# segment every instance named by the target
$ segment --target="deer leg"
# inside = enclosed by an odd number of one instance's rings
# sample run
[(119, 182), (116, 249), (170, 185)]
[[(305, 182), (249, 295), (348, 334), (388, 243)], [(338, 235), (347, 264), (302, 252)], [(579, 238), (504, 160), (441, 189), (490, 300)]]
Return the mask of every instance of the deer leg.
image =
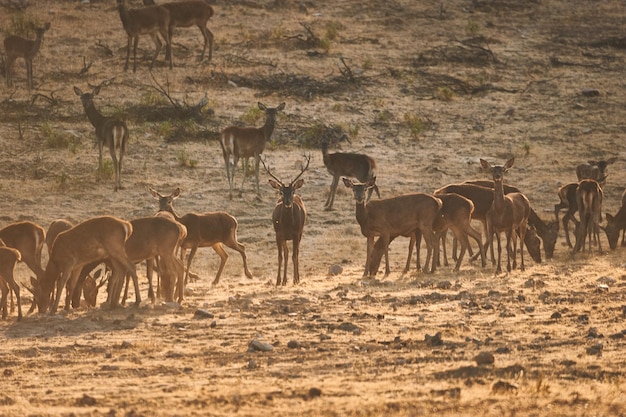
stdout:
[(153, 33), (149, 36), (151, 36), (155, 45), (155, 53), (153, 57), (152, 61), (149, 67), (151, 69), (152, 69), (157, 59), (157, 58), (162, 46), (162, 44), (158, 36), (154, 33)]
[[(382, 240), (383, 247), (385, 248), (385, 253), (384, 251), (385, 259), (385, 272), (384, 277), (386, 277), (390, 274), (389, 259), (389, 239), (390, 239), (389, 235), (380, 235), (379, 240)], [(369, 270), (369, 265), (368, 268)]]
[(244, 186), (248, 173), (248, 164), (249, 158), (244, 158), (242, 159), (243, 167), (243, 178), (241, 186), (239, 193), (239, 197), (241, 197), (243, 194), (243, 190)]
[(525, 242), (524, 241), (526, 233), (527, 226), (527, 222), (525, 221), (524, 220), (520, 226), (520, 232), (519, 237), (520, 237), (521, 259), (520, 270), (525, 272), (524, 255), (524, 246)]
[(372, 236), (368, 236), (367, 239), (366, 260), (365, 265), (365, 269), (363, 274), (363, 278), (371, 276), (370, 275), (369, 267), (370, 265), (370, 259), (374, 244), (373, 246), (374, 237)]
[(139, 36), (140, 35), (138, 35), (134, 37), (133, 42), (133, 61), (134, 59), (133, 66), (133, 72), (136, 72), (136, 52), (138, 44)]
[(294, 266), (294, 274), (293, 281), (294, 285), (299, 283), (299, 244), (301, 236), (298, 236), (293, 238), (293, 247), (292, 262)]
[[(447, 229), (441, 233), (439, 239), (440, 244), (441, 244), (443, 256), (444, 266), (448, 267), (449, 265), (447, 255), (447, 250), (446, 245), (447, 247), (446, 241), (447, 233)], [(437, 252), (439, 252), (439, 247), (437, 247)], [(441, 266), (439, 262), (438, 260), (438, 266)]]
[(513, 236), (511, 235), (516, 234), (514, 230), (507, 229), (505, 232), (506, 241), (507, 261), (507, 272), (511, 272), (512, 268), (511, 267), (511, 260), (512, 256), (514, 262), (515, 254), (512, 250), (512, 242)]
[(257, 196), (260, 196), (259, 174), (259, 172), (260, 154), (255, 154), (254, 159), (255, 178), (256, 182), (256, 192)]
[(211, 246), (214, 250), (220, 257), (221, 258), (220, 263), (216, 277), (211, 285), (215, 285), (219, 283), (219, 279), (224, 268), (226, 262), (228, 258), (228, 255), (221, 245), (221, 243), (217, 243)]
[[(148, 296), (152, 304), (154, 304), (156, 299), (153, 284), (153, 280), (154, 262), (159, 263), (159, 274), (162, 275), (164, 274), (164, 262), (158, 262), (156, 257), (152, 259), (146, 259), (146, 274), (148, 281), (149, 288), (148, 289)], [(157, 287), (159, 286), (159, 282), (157, 282)]]
[(199, 61), (203, 60), (207, 44), (209, 45), (209, 52), (208, 61), (211, 61), (212, 58), (213, 44), (214, 35), (213, 34), (207, 27), (202, 25), (198, 25), (199, 28), (204, 38), (204, 44), (201, 56)]
[[(192, 247), (190, 251), (189, 256), (187, 259), (187, 265), (186, 270), (185, 279), (184, 281), (185, 285), (188, 283), (190, 267), (192, 260), (195, 255), (197, 248), (195, 245), (194, 247)], [(183, 253), (184, 254), (182, 247), (181, 250), (181, 260), (184, 259)]]
[(237, 240), (235, 233), (231, 233), (231, 235), (224, 243), (228, 247), (233, 249), (240, 253), (243, 263), (244, 268), (244, 272), (247, 278), (251, 279), (253, 277), (251, 272), (249, 271), (247, 263), (247, 258), (244, 245), (240, 244)]
[(10, 291), (8, 286), (4, 280), (0, 278), (0, 287), (2, 295), (0, 301), (1, 306), (2, 304), (2, 319), (4, 320), (6, 319), (8, 314), (7, 308), (7, 300), (9, 292)]
[[(405, 267), (403, 271), (403, 275), (404, 274), (408, 273), (410, 269), (410, 265), (412, 257), (413, 249), (414, 245), (416, 245), (416, 236), (415, 234), (411, 234), (408, 248), (408, 252), (407, 259)], [(378, 243), (378, 240), (375, 245), (375, 250)], [(390, 243), (391, 241), (393, 239), (390, 239)]]
[[(484, 247), (482, 243), (481, 233), (479, 232), (470, 225), (468, 223), (465, 233), (470, 236), (476, 241), (478, 245), (481, 258), (482, 267), (484, 268), (486, 265), (486, 259), (485, 261), (486, 256)], [(471, 255), (471, 247), (468, 242), (468, 250)]]
[(288, 267), (289, 251), (287, 243), (287, 240), (283, 240), (283, 249), (284, 255), (283, 259), (284, 263), (283, 268), (283, 274), (282, 285), (285, 286), (287, 282), (287, 271)]
[(280, 286), (281, 280), (281, 270), (283, 259), (283, 240), (278, 236), (277, 235), (276, 241), (277, 245), (278, 259), (278, 268), (277, 275), (276, 286)]
[[(497, 242), (497, 247), (498, 255), (497, 260), (496, 275), (501, 273), (502, 272), (501, 263), (501, 249), (500, 234), (496, 230), (495, 235), (495, 239)], [(495, 261), (493, 250), (493, 241), (492, 243), (492, 259), (494, 259)]]
[(453, 232), (457, 238), (461, 246), (459, 256), (457, 260), (455, 265), (454, 272), (459, 272), (462, 261), (466, 251), (469, 245), (469, 240), (467, 234), (460, 230), (454, 231)]
[(176, 272), (176, 287), (177, 299), (179, 303), (183, 301), (184, 293), (184, 265), (181, 260), (173, 256), (174, 267)]
[(26, 59), (25, 59), (27, 78), (28, 88), (32, 90), (33, 85), (33, 81), (32, 64), (32, 60)]
[(127, 53), (125, 62), (124, 71), (128, 71), (129, 59), (131, 48), (132, 40), (132, 36), (128, 35), (127, 38)]
[(339, 180), (339, 176), (334, 174), (330, 189), (329, 195), (325, 204), (325, 210), (331, 210), (334, 202), (334, 199)]

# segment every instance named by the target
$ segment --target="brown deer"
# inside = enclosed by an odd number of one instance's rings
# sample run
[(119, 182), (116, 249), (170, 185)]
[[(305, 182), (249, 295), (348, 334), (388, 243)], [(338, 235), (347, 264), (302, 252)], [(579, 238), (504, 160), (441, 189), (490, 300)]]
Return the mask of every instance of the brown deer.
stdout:
[(122, 160), (125, 153), (129, 134), (129, 130), (125, 122), (119, 119), (102, 115), (94, 106), (93, 98), (99, 94), (102, 84), (93, 89), (92, 93), (83, 93), (78, 87), (74, 87), (75, 94), (79, 96), (87, 117), (95, 129), (96, 139), (99, 151), (98, 168), (98, 179), (100, 179), (102, 171), (102, 156), (104, 146), (108, 147), (113, 163), (115, 174), (115, 182), (114, 191), (122, 190), (121, 180)]
[(32, 63), (40, 48), (43, 41), (43, 35), (50, 27), (50, 23), (47, 23), (42, 27), (35, 28), (36, 36), (35, 40), (27, 39), (19, 36), (13, 35), (6, 37), (4, 41), (5, 52), (6, 54), (5, 73), (7, 86), (12, 86), (12, 66), (17, 58), (22, 57), (25, 61), (27, 76), (28, 88), (32, 90), (33, 84), (33, 72)]
[(306, 164), (293, 181), (286, 185), (272, 173), (263, 160), (262, 163), (267, 173), (273, 178), (269, 180), (270, 185), (280, 193), (280, 197), (276, 204), (272, 214), (272, 221), (276, 236), (276, 241), (278, 249), (278, 268), (276, 286), (281, 285), (281, 267), (284, 261), (282, 284), (284, 286), (287, 282), (287, 270), (289, 251), (287, 244), (288, 241), (292, 241), (293, 280), (294, 285), (299, 283), (299, 246), (303, 234), (303, 230), (306, 219), (306, 208), (300, 196), (295, 194), (296, 190), (302, 187), (304, 180), (299, 178), (308, 168), (310, 161), (310, 154), (306, 158)]
[[(449, 184), (435, 191), (434, 196), (444, 193), (455, 193), (471, 200), (474, 204), (474, 210), (472, 214), (472, 218), (481, 222), (487, 239), (484, 245), (485, 252), (489, 248), (491, 243), (488, 238), (487, 221), (486, 216), (488, 212), (493, 204), (494, 191), (493, 187), (487, 187), (465, 182), (460, 184)], [(541, 242), (533, 227), (527, 228), (523, 238), (525, 246), (533, 260), (538, 263), (541, 263), (541, 254), (540, 250)], [(489, 181), (492, 185), (494, 181)], [(472, 259), (478, 255), (477, 253)]]
[(169, 68), (172, 69), (171, 45), (169, 32), (170, 22), (170, 12), (165, 8), (157, 5), (131, 9), (126, 9), (125, 0), (117, 0), (118, 10), (123, 27), (127, 34), (127, 52), (124, 70), (128, 70), (131, 42), (133, 46), (133, 72), (136, 72), (136, 51), (140, 35), (147, 34), (153, 39), (156, 48), (154, 56), (150, 65), (151, 70), (155, 63), (162, 46), (162, 44), (158, 36), (159, 33), (165, 41), (166, 45), (166, 60), (169, 59)]
[[(558, 238), (559, 222), (550, 221), (546, 223), (537, 214), (531, 206), (530, 214), (528, 220), (528, 224), (536, 230), (536, 234), (540, 236), (544, 247), (544, 251), (547, 259), (552, 259), (557, 239)], [(490, 180), (469, 180), (462, 183), (482, 186), (490, 188), (494, 188), (494, 182)], [(503, 184), (505, 194), (516, 192), (521, 192), (518, 188), (507, 184)], [(525, 243), (528, 245), (528, 238)], [(534, 255), (530, 255), (536, 260)], [(527, 236), (529, 230), (527, 228)], [(540, 263), (540, 258), (538, 262)]]
[[(363, 154), (353, 153), (328, 153), (328, 140), (321, 141), (321, 147), (323, 158), (323, 162), (329, 172), (333, 177), (329, 195), (325, 204), (325, 210), (332, 210), (335, 196), (340, 177), (354, 178), (363, 183), (376, 176), (376, 164), (373, 158)], [(371, 198), (372, 192), (375, 191), (379, 199), (380, 197), (378, 186), (374, 184), (374, 187), (369, 189), (367, 200)]]
[(256, 182), (256, 191), (258, 196), (260, 192), (259, 185), (259, 166), (260, 156), (263, 152), (266, 142), (269, 141), (274, 130), (276, 119), (279, 111), (282, 111), (286, 107), (284, 102), (274, 108), (268, 107), (258, 101), (258, 108), (265, 112), (265, 122), (263, 126), (259, 127), (241, 127), (231, 126), (226, 128), (221, 132), (220, 141), (223, 153), (227, 176), (229, 183), (229, 198), (232, 199), (234, 176), (239, 159), (243, 158), (244, 175), (239, 196), (243, 194), (243, 188), (247, 175), (249, 157), (254, 157), (254, 166)]
[(29, 221), (23, 221), (10, 224), (0, 230), (0, 238), (6, 246), (16, 249), (20, 252), (22, 260), (33, 272), (38, 279), (44, 277), (44, 271), (41, 265), (41, 258), (43, 246), (45, 242), (46, 236), (45, 230), (41, 226)]
[(607, 175), (606, 170), (608, 165), (612, 164), (616, 162), (618, 158), (617, 157), (613, 157), (606, 160), (602, 160), (594, 161), (590, 160), (588, 163), (579, 165), (576, 168), (576, 173), (579, 182), (583, 179), (592, 179), (597, 180), (601, 187), (604, 187)]
[[(107, 302), (113, 307), (118, 306), (124, 277), (126, 273), (130, 273), (135, 284), (136, 300), (136, 306), (141, 303), (135, 267), (126, 254), (125, 243), (132, 233), (132, 223), (110, 216), (102, 216), (83, 221), (70, 229), (58, 234), (54, 242), (49, 261), (42, 279), (31, 278), (39, 312), (44, 313), (49, 309), (52, 313), (56, 312), (63, 289), (67, 287), (67, 292), (65, 308), (69, 309), (72, 295), (80, 274), (85, 266), (95, 262), (109, 261), (112, 269), (112, 274)], [(52, 297), (56, 285), (56, 296)]]
[(603, 193), (602, 188), (596, 180), (590, 179), (584, 179), (580, 181), (576, 190), (576, 197), (578, 208), (580, 222), (576, 230), (576, 242), (573, 249), (574, 253), (584, 249), (586, 238), (589, 241), (588, 252), (591, 252), (592, 240), (597, 240), (598, 252), (602, 253), (601, 243), (599, 237), (599, 224), (601, 216)]
[[(621, 206), (617, 213), (613, 216), (608, 213), (605, 213), (607, 221), (607, 225), (602, 228), (606, 233), (610, 248), (613, 250), (617, 247), (620, 232), (626, 231), (626, 190), (622, 193)], [(625, 246), (626, 244), (623, 233), (622, 238), (621, 246)]]
[[(170, 13), (170, 20), (169, 31), (170, 43), (173, 36), (173, 30), (177, 27), (185, 27), (197, 26), (201, 32), (204, 38), (204, 46), (199, 61), (203, 60), (207, 46), (209, 46), (209, 54), (208, 59), (210, 62), (212, 57), (214, 34), (207, 28), (207, 22), (214, 14), (213, 9), (207, 0), (190, 0), (186, 1), (178, 1), (159, 4), (160, 6), (167, 9)], [(143, 0), (144, 5), (148, 6), (157, 4), (152, 0)]]
[[(475, 229), (471, 226), (471, 217), (474, 210), (474, 205), (471, 200), (454, 193), (447, 194), (443, 193), (435, 196), (442, 201), (442, 207), (439, 214), (433, 223), (433, 230), (435, 233), (436, 243), (440, 241), (445, 243), (445, 234), (449, 228), (461, 244), (461, 250), (460, 254), (457, 258), (454, 272), (458, 272), (467, 248), (469, 247), (469, 235), (478, 243), (483, 268), (485, 265), (485, 255), (480, 232)], [(382, 246), (382, 242), (379, 238), (375, 244), (373, 249), (370, 270), (370, 274), (375, 275), (379, 265), (384, 249)], [(431, 272), (434, 272), (439, 261), (439, 250), (436, 248), (432, 262)], [(408, 271), (411, 260), (414, 240), (412, 238), (409, 248), (406, 271)], [(421, 235), (417, 230), (415, 242), (416, 248), (419, 254), (419, 250)], [(420, 268), (418, 256), (418, 269)]]
[(184, 283), (188, 281), (191, 263), (198, 248), (203, 247), (212, 247), (221, 259), (217, 274), (212, 284), (218, 284), (228, 256), (222, 245), (229, 247), (239, 252), (242, 258), (246, 278), (252, 278), (252, 273), (248, 270), (245, 246), (239, 243), (237, 239), (237, 232), (238, 224), (236, 218), (225, 212), (211, 212), (202, 214), (188, 213), (181, 217), (177, 215), (173, 207), (173, 201), (181, 195), (179, 187), (169, 195), (163, 195), (149, 187), (152, 196), (159, 201), (159, 212), (165, 211), (171, 213), (177, 221), (187, 228), (187, 236), (182, 240), (180, 258), (184, 262), (186, 249), (191, 249), (186, 265)]
[[(2, 318), (3, 320), (7, 318), (7, 299), (11, 291), (15, 293), (17, 301), (18, 315), (18, 321), (22, 320), (22, 313), (20, 291), (20, 285), (15, 281), (14, 274), (15, 266), (21, 259), (21, 255), (19, 251), (13, 248), (4, 246), (0, 246), (0, 287), (2, 294), (0, 304), (2, 307)], [(13, 307), (12, 302), (11, 305)]]
[(366, 192), (375, 185), (375, 176), (366, 183), (355, 183), (349, 179), (343, 178), (344, 185), (353, 191), (356, 204), (356, 218), (361, 228), (361, 232), (367, 239), (367, 248), (364, 277), (370, 276), (371, 271), (370, 264), (374, 243), (374, 238), (379, 235), (385, 250), (385, 256), (386, 264), (385, 275), (389, 275), (388, 247), (391, 237), (401, 235), (407, 236), (419, 230), (426, 242), (428, 250), (426, 264), (430, 261), (436, 244), (433, 229), (433, 224), (442, 206), (441, 200), (429, 194), (419, 193), (410, 194), (372, 201), (366, 203)]
[[(521, 193), (516, 193), (504, 194), (503, 183), (504, 174), (513, 166), (514, 158), (510, 158), (504, 165), (492, 165), (485, 160), (480, 159), (481, 166), (491, 173), (494, 184), (494, 194), (492, 206), (486, 214), (488, 234), (488, 241), (492, 241), (495, 232), (498, 249), (498, 256), (496, 274), (502, 273), (501, 262), (501, 252), (500, 233), (504, 230), (507, 241), (507, 271), (509, 272), (517, 267), (516, 257), (517, 247), (517, 230), (521, 240), (520, 245), (522, 249), (521, 254), (521, 263), (520, 267), (523, 272), (525, 268), (523, 247), (524, 245), (524, 238), (530, 212), (530, 204), (527, 198)], [(490, 244), (491, 252), (493, 259), (493, 244)], [(514, 259), (511, 266), (511, 258)]]

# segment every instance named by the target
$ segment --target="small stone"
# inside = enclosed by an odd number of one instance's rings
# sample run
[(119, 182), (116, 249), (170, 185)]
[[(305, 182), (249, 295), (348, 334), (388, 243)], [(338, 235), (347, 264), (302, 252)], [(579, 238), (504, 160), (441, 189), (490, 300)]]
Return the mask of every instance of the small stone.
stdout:
[(84, 393), (81, 399), (77, 400), (77, 405), (80, 406), (95, 406), (97, 402), (96, 399)]
[(287, 347), (291, 349), (297, 349), (301, 347), (301, 345), (298, 341), (292, 340), (291, 340), (287, 343)]
[(603, 349), (603, 345), (602, 343), (598, 343), (591, 346), (586, 349), (586, 353), (589, 355), (601, 355)]
[(494, 355), (492, 353), (486, 352), (480, 352), (474, 359), (474, 360), (479, 366), (482, 365), (492, 365), (495, 361)]
[(584, 88), (581, 93), (582, 93), (583, 96), (588, 97), (596, 97), (600, 95), (600, 91), (596, 89), (590, 88)]
[(194, 317), (200, 319), (210, 319), (214, 318), (214, 314), (204, 309), (199, 309), (194, 312)]
[(14, 371), (11, 369), (5, 369), (3, 372), (4, 377), (10, 377), (14, 375)]
[(329, 275), (333, 276), (337, 276), (343, 273), (343, 267), (339, 265), (335, 264), (336, 265), (332, 265), (329, 269)]
[(493, 384), (492, 388), (492, 392), (495, 393), (507, 393), (514, 392), (518, 390), (518, 386), (504, 381), (498, 381)]
[(320, 397), (322, 394), (321, 390), (318, 388), (312, 387), (314, 388), (310, 388), (308, 392), (308, 399)]
[(132, 343), (128, 341), (123, 341), (120, 346), (120, 348), (125, 349), (132, 347)]
[(427, 345), (432, 346), (439, 346), (443, 345), (443, 342), (441, 336), (441, 332), (437, 332), (436, 334), (432, 336), (427, 334), (425, 336), (425, 341)]
[(256, 352), (254, 351), (267, 352), (272, 351), (274, 348), (271, 344), (259, 341), (260, 340), (255, 339), (254, 340), (250, 342), (248, 350), (248, 352)]
[(560, 312), (554, 312), (551, 316), (552, 319), (558, 319), (562, 318), (562, 316)]
[(258, 366), (257, 362), (253, 359), (251, 359), (248, 363), (247, 368), (251, 370), (257, 369), (258, 367)]

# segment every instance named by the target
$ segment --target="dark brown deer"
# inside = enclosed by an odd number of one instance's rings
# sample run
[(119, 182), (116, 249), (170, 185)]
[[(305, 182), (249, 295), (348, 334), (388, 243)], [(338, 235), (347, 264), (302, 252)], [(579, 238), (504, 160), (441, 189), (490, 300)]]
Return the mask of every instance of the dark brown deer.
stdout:
[(3, 320), (7, 318), (7, 299), (12, 290), (15, 293), (17, 301), (18, 315), (18, 321), (22, 320), (22, 313), (20, 291), (20, 285), (15, 281), (14, 274), (15, 266), (21, 259), (21, 255), (19, 251), (13, 248), (4, 246), (0, 246), (0, 287), (2, 294), (0, 304), (2, 307), (2, 318)]
[(584, 179), (580, 181), (576, 190), (576, 198), (578, 207), (580, 222), (576, 230), (576, 241), (573, 251), (575, 253), (584, 249), (586, 239), (589, 243), (588, 252), (591, 252), (592, 244), (592, 240), (596, 239), (598, 247), (598, 251), (602, 253), (601, 243), (599, 237), (599, 224), (601, 216), (603, 193), (602, 188), (596, 180), (590, 179)]
[(276, 204), (272, 214), (272, 222), (275, 230), (278, 253), (278, 268), (276, 286), (281, 285), (281, 265), (283, 268), (282, 286), (286, 285), (287, 281), (287, 269), (289, 253), (287, 242), (292, 240), (293, 283), (298, 284), (300, 280), (299, 269), (299, 248), (303, 233), (304, 226), (306, 219), (306, 208), (300, 196), (295, 194), (297, 190), (303, 186), (304, 180), (300, 178), (308, 168), (310, 161), (310, 154), (306, 158), (306, 165), (304, 165), (299, 174), (287, 186), (275, 176), (266, 165), (264, 161), (262, 161), (264, 167), (267, 173), (272, 177), (269, 181), (270, 185), (280, 193), (280, 197)]
[(0, 238), (6, 246), (16, 249), (20, 252), (22, 261), (33, 271), (38, 280), (44, 276), (44, 271), (41, 265), (41, 258), (43, 246), (45, 242), (46, 236), (45, 230), (40, 226), (32, 222), (26, 221), (9, 224), (0, 231)]
[[(483, 225), (486, 241), (484, 245), (485, 252), (490, 246), (491, 242), (488, 238), (487, 223), (486, 216), (493, 203), (494, 189), (470, 183), (463, 183), (459, 184), (449, 184), (433, 192), (435, 196), (442, 193), (455, 193), (471, 200), (474, 204), (474, 211), (471, 218), (480, 221)], [(541, 241), (537, 235), (533, 228), (527, 228), (523, 238), (525, 246), (533, 260), (538, 263), (541, 263), (541, 254), (540, 249)], [(489, 182), (493, 185), (493, 180)], [(472, 259), (478, 255), (477, 253)]]
[[(626, 190), (622, 193), (621, 206), (617, 213), (613, 216), (608, 213), (605, 213), (607, 224), (603, 229), (606, 233), (609, 245), (612, 250), (616, 249), (619, 238), (620, 232), (626, 232)], [(625, 246), (626, 244), (623, 233), (622, 238), (621, 246)]]
[(186, 250), (191, 249), (186, 264), (184, 283), (188, 281), (191, 263), (198, 248), (203, 247), (212, 247), (221, 259), (217, 274), (212, 284), (218, 284), (228, 256), (222, 245), (229, 247), (239, 252), (242, 258), (245, 276), (252, 279), (252, 273), (248, 270), (247, 259), (244, 245), (240, 244), (237, 239), (237, 232), (238, 224), (236, 219), (231, 215), (225, 212), (211, 212), (202, 214), (188, 213), (181, 217), (177, 215), (173, 207), (173, 203), (180, 195), (179, 187), (169, 195), (163, 195), (149, 187), (152, 196), (159, 201), (159, 211), (165, 211), (171, 213), (177, 221), (186, 227), (187, 235), (180, 244), (181, 252), (180, 258), (184, 263)]
[[(329, 143), (326, 139), (321, 142), (321, 147), (323, 158), (323, 162), (329, 172), (333, 177), (329, 195), (325, 204), (325, 210), (332, 210), (337, 187), (341, 177), (353, 178), (363, 183), (376, 176), (376, 164), (373, 158), (363, 154), (338, 152), (334, 153), (328, 153), (328, 147)], [(371, 198), (372, 192), (375, 191), (379, 199), (380, 197), (379, 190), (377, 184), (374, 187), (369, 189), (367, 200)]]
[[(207, 22), (214, 14), (213, 9), (207, 0), (189, 0), (185, 1), (178, 1), (159, 4), (160, 6), (167, 9), (170, 13), (170, 20), (169, 31), (170, 43), (173, 36), (173, 29), (177, 27), (187, 28), (185, 27), (197, 26), (201, 32), (204, 39), (204, 46), (199, 61), (203, 60), (207, 45), (209, 46), (209, 54), (208, 59), (210, 62), (212, 57), (214, 34), (207, 28)], [(152, 0), (143, 0), (144, 5), (148, 6), (157, 4)]]
[[(492, 206), (486, 214), (488, 234), (488, 241), (492, 240), (495, 233), (498, 247), (498, 257), (496, 270), (496, 274), (502, 273), (501, 262), (501, 252), (500, 233), (504, 231), (506, 236), (507, 244), (507, 271), (509, 272), (517, 267), (516, 257), (517, 247), (517, 232), (521, 239), (521, 262), (520, 267), (523, 272), (525, 268), (524, 261), (524, 238), (530, 212), (530, 204), (527, 198), (521, 193), (516, 193), (504, 194), (503, 183), (504, 174), (513, 166), (514, 158), (510, 158), (504, 165), (492, 165), (485, 160), (479, 159), (483, 168), (491, 173), (494, 184), (494, 194)], [(493, 244), (490, 245), (492, 257), (493, 259)], [(511, 257), (513, 260), (511, 264)]]
[[(544, 251), (547, 259), (552, 259), (558, 236), (559, 224), (558, 219), (555, 223), (554, 221), (544, 222), (532, 208), (531, 209), (528, 221), (529, 226), (534, 227), (537, 235), (541, 238), (544, 247)], [(492, 188), (494, 187), (494, 182), (490, 180), (470, 180), (463, 183), (466, 184), (472, 184)], [(507, 184), (503, 184), (505, 194), (516, 192), (521, 192), (518, 188)], [(531, 254), (532, 258), (536, 261), (535, 257)], [(529, 244), (528, 238), (525, 243)]]
[(589, 163), (578, 165), (576, 168), (576, 173), (579, 182), (583, 179), (592, 179), (597, 180), (601, 187), (604, 187), (607, 176), (606, 170), (608, 165), (612, 164), (616, 162), (618, 158), (617, 157), (613, 157), (606, 160), (601, 160), (595, 161), (591, 160), (587, 162)]
[(24, 59), (26, 67), (28, 87), (31, 90), (33, 86), (33, 72), (32, 63), (40, 48), (43, 41), (43, 35), (50, 27), (50, 23), (46, 23), (43, 27), (35, 28), (36, 38), (37, 39), (33, 40), (14, 35), (9, 36), (5, 38), (4, 43), (6, 56), (5, 69), (5, 73), (7, 86), (12, 86), (12, 67), (16, 59), (20, 57)]
[(428, 250), (426, 264), (430, 262), (436, 243), (433, 228), (433, 224), (442, 206), (441, 200), (431, 195), (423, 193), (408, 194), (384, 199), (366, 202), (367, 191), (375, 185), (375, 177), (364, 183), (356, 183), (349, 179), (343, 178), (344, 185), (353, 190), (356, 206), (356, 218), (361, 228), (362, 233), (367, 239), (367, 248), (364, 277), (370, 276), (371, 270), (370, 265), (375, 237), (379, 236), (385, 249), (385, 256), (386, 264), (385, 275), (389, 275), (388, 247), (392, 236), (409, 236), (419, 230), (426, 242)]
[(259, 127), (243, 127), (231, 126), (226, 128), (221, 132), (220, 141), (223, 153), (227, 176), (229, 183), (229, 198), (232, 199), (234, 176), (239, 159), (243, 158), (243, 166), (244, 172), (242, 184), (239, 194), (240, 197), (243, 192), (243, 188), (247, 175), (249, 157), (254, 157), (254, 166), (256, 182), (256, 191), (258, 196), (260, 192), (259, 185), (259, 162), (267, 141), (269, 141), (274, 130), (276, 119), (279, 111), (282, 111), (286, 107), (284, 102), (274, 108), (268, 107), (258, 101), (258, 108), (265, 112), (265, 122), (263, 126)]
[(95, 133), (99, 152), (98, 167), (98, 179), (100, 179), (102, 172), (102, 160), (103, 148), (106, 146), (109, 150), (113, 163), (115, 174), (115, 182), (114, 191), (122, 190), (121, 179), (122, 162), (125, 152), (129, 134), (129, 130), (125, 122), (117, 118), (105, 116), (96, 109), (93, 101), (94, 97), (100, 93), (101, 84), (94, 88), (91, 93), (83, 93), (79, 88), (74, 87), (75, 94), (79, 96), (87, 117), (95, 129)]
[(123, 27), (127, 34), (127, 52), (124, 70), (128, 70), (131, 43), (133, 47), (133, 72), (136, 72), (136, 51), (140, 35), (148, 34), (154, 41), (156, 50), (150, 66), (152, 70), (162, 46), (158, 33), (165, 40), (166, 46), (166, 60), (169, 59), (169, 66), (172, 70), (171, 45), (169, 32), (170, 22), (170, 12), (165, 8), (157, 5), (131, 9), (126, 9), (125, 0), (117, 0), (118, 10)]

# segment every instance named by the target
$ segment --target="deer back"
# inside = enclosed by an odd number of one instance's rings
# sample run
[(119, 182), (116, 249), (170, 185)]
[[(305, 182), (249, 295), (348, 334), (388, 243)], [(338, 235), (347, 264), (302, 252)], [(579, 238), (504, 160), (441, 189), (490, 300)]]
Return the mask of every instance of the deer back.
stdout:
[(0, 239), (4, 242), (6, 246), (17, 249), (21, 253), (23, 258), (29, 256), (34, 257), (33, 261), (40, 265), (41, 261), (41, 254), (43, 246), (45, 242), (45, 230), (40, 226), (32, 222), (25, 221), (23, 222), (17, 222), (9, 225), (0, 230)]
[(203, 214), (188, 213), (177, 219), (187, 228), (187, 235), (183, 242), (183, 246), (187, 247), (191, 244), (198, 244), (202, 246), (211, 246), (217, 243), (222, 242), (230, 236), (233, 230), (237, 228), (237, 222), (235, 218), (226, 212), (211, 212)]
[(165, 8), (170, 12), (171, 25), (178, 27), (189, 27), (195, 25), (205, 26), (207, 22), (214, 14), (213, 8), (205, 0), (196, 0), (192, 1), (180, 1), (165, 3), (161, 4), (161, 7)]
[(126, 8), (124, 0), (118, 0), (118, 8), (123, 27), (129, 36), (135, 36), (143, 34), (151, 34), (158, 31), (164, 36), (166, 40), (169, 39), (168, 33), (170, 22), (170, 13), (166, 8), (156, 5), (130, 9)]
[(462, 183), (464, 184), (453, 184), (447, 185), (433, 192), (435, 196), (446, 193), (454, 193), (462, 196), (472, 201), (474, 207), (473, 218), (482, 221), (485, 219), (486, 214), (493, 204), (493, 196), (494, 192), (492, 188), (477, 185)]
[(458, 194), (451, 193), (449, 194), (438, 194), (437, 196), (442, 202), (442, 206), (438, 216), (436, 217), (432, 228), (439, 233), (454, 224), (468, 224), (471, 222), (472, 214), (474, 210), (474, 205), (471, 200)]
[(324, 163), (329, 173), (334, 176), (342, 176), (354, 178), (361, 182), (365, 182), (370, 178), (374, 177), (376, 172), (376, 164), (373, 158), (363, 154), (351, 153), (333, 153), (324, 155)]
[(48, 228), (45, 238), (46, 245), (48, 250), (48, 254), (51, 253), (54, 242), (58, 234), (71, 228), (74, 226), (72, 223), (67, 220), (63, 219), (57, 219), (52, 222)]
[(125, 246), (126, 252), (130, 260), (135, 263), (158, 256), (169, 256), (173, 254), (178, 244), (180, 235), (180, 229), (176, 223), (165, 217), (160, 217), (155, 216), (131, 220), (133, 232), (126, 242)]

